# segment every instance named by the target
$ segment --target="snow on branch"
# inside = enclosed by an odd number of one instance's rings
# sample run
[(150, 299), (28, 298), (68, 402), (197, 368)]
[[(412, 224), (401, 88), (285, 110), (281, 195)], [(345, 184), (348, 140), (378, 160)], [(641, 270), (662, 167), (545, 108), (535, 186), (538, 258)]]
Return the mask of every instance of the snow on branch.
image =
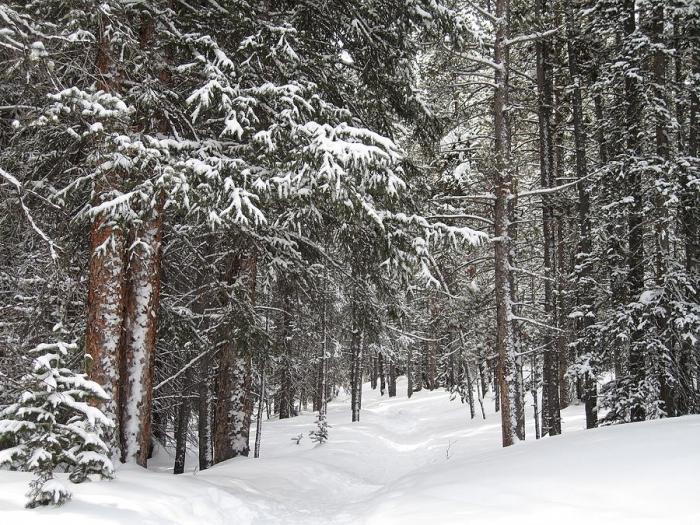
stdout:
[(559, 186), (549, 188), (545, 188), (513, 194), (510, 198), (518, 198), (550, 194), (558, 192), (576, 185), (583, 181), (592, 177), (596, 173), (592, 173), (584, 177), (576, 180)]
[(509, 46), (511, 45), (529, 42), (547, 37), (556, 34), (563, 26), (558, 27), (547, 31), (531, 33), (532, 34), (518, 36), (507, 40), (504, 43)]
[(426, 219), (431, 220), (459, 219), (470, 219), (480, 221), (490, 225), (494, 224), (492, 220), (479, 216), (475, 215), (465, 214), (446, 214), (442, 215), (437, 215), (427, 216)]
[(58, 259), (57, 248), (60, 249), (36, 223), (33, 218), (28, 207), (26, 205), (23, 198), (23, 188), (20, 182), (13, 176), (1, 168), (0, 169), (0, 177), (5, 179), (16, 188), (18, 195), (20, 205), (24, 214), (32, 228), (48, 245), (51, 257), (54, 262)]
[(516, 316), (511, 316), (511, 319), (531, 324), (550, 330), (559, 332), (563, 332), (565, 330), (560, 329), (535, 320), (534, 319)]

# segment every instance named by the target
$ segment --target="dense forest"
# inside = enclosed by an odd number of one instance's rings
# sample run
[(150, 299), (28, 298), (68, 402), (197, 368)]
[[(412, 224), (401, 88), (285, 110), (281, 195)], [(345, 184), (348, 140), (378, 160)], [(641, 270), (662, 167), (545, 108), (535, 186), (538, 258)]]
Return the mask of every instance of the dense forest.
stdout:
[[(198, 450), (200, 470), (237, 456), (259, 456), (262, 420), (293, 418), (306, 409), (317, 412), (317, 442), (334, 439), (325, 422), (326, 404), (345, 389), (352, 395), (347, 419), (362, 420), (362, 383), (396, 397), (398, 376), (406, 376), (407, 396), (422, 390), (448, 389), (472, 418), (482, 418), (488, 393), (500, 416), (503, 445), (562, 433), (560, 411), (573, 403), (584, 403), (586, 428), (700, 413), (700, 4), (695, 0), (2, 0), (0, 12), (0, 464), (37, 473), (28, 506), (63, 502), (71, 492), (51, 474), (61, 468), (77, 483), (91, 475), (114, 476), (113, 460), (147, 466), (154, 444), (174, 448), (174, 473), (183, 473), (187, 448)], [(526, 410), (535, 414), (535, 434), (525, 436)], [(523, 401), (531, 391), (534, 408)]]

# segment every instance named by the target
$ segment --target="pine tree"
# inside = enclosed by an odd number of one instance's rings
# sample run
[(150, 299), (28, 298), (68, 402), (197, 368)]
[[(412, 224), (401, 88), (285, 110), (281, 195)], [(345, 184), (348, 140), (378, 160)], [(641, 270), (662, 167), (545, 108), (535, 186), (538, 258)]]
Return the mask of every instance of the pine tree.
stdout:
[(34, 473), (35, 477), (29, 487), (27, 507), (32, 508), (43, 505), (61, 505), (71, 497), (71, 492), (59, 481), (53, 478), (54, 471), (65, 468), (69, 473), (69, 479), (74, 483), (82, 483), (91, 475), (98, 475), (102, 479), (111, 479), (115, 473), (109, 455), (110, 451), (104, 439), (105, 430), (114, 425), (99, 408), (88, 404), (108, 399), (105, 391), (96, 383), (87, 379), (84, 374), (77, 374), (64, 366), (70, 350), (76, 350), (76, 344), (58, 343), (38, 345), (33, 352), (38, 355), (33, 360), (32, 371), (21, 379), (22, 390), (17, 401), (0, 412), (0, 438), (12, 441), (15, 445), (0, 452), (0, 464)]
[(328, 430), (330, 426), (327, 422), (326, 415), (322, 409), (317, 415), (316, 420), (316, 429), (309, 432), (309, 436), (311, 440), (319, 444), (319, 445), (324, 443), (328, 440), (329, 434)]

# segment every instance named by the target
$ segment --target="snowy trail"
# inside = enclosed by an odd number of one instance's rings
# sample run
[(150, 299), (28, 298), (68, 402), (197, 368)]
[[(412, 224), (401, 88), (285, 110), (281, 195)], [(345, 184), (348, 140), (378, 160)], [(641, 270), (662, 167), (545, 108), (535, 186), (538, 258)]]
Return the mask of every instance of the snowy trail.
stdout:
[[(43, 523), (49, 514), (54, 525), (99, 524), (300, 524), (403, 524), (445, 523), (534, 524), (550, 518), (566, 521), (567, 525), (598, 523), (633, 524), (700, 524), (700, 505), (697, 500), (700, 471), (700, 416), (585, 431), (582, 407), (574, 406), (564, 411), (564, 436), (535, 441), (530, 404), (527, 433), (530, 441), (505, 450), (500, 447), (500, 421), (489, 398), (487, 419), (469, 420), (467, 408), (443, 391), (420, 392), (407, 399), (404, 380), (399, 382), (397, 398), (380, 398), (378, 392), (364, 387), (361, 423), (351, 423), (348, 399), (340, 398), (329, 405), (330, 441), (318, 447), (307, 438), (314, 425), (314, 414), (309, 413), (287, 420), (264, 423), (261, 459), (237, 458), (204, 472), (192, 472), (196, 457), (190, 455), (186, 474), (175, 477), (159, 470), (170, 469), (171, 461), (164, 452), (151, 472), (122, 467), (115, 482), (86, 484), (74, 488), (75, 500), (60, 510), (21, 511), (27, 475), (0, 471), (0, 525)], [(291, 438), (300, 433), (306, 435), (298, 446)]]

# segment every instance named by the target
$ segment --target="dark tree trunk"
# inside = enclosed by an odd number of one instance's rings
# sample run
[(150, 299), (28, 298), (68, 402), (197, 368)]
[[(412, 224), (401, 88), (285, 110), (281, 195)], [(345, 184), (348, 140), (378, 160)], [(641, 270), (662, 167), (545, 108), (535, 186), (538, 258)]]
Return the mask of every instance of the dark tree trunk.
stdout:
[[(214, 462), (218, 463), (236, 456), (249, 454), (249, 435), (253, 409), (252, 388), (252, 354), (247, 337), (249, 327), (244, 325), (237, 327), (245, 336), (234, 338), (234, 327), (228, 326), (224, 327), (226, 338), (221, 346), (219, 353), (214, 440)], [(257, 271), (257, 265), (255, 256), (236, 257), (232, 262), (230, 281), (237, 277), (243, 280), (245, 300), (255, 303), (255, 287)]]
[(372, 355), (370, 355), (370, 377), (371, 389), (376, 390), (378, 383), (378, 374), (379, 376), (377, 356), (375, 352), (372, 352)]
[(256, 430), (254, 448), (254, 458), (259, 458), (260, 456), (261, 439), (262, 429), (262, 422), (264, 407), (266, 392), (266, 385), (265, 360), (260, 364), (258, 400), (258, 405), (256, 423)]
[(486, 360), (480, 355), (478, 366), (479, 375), (481, 383), (481, 388), (482, 396), (484, 396), (488, 393), (489, 389), (489, 381), (487, 377), (486, 366), (487, 368)]
[[(660, 47), (654, 53), (652, 63), (652, 72), (654, 80), (653, 88), (655, 108), (655, 141), (658, 172), (653, 169), (649, 176), (659, 178), (658, 173), (668, 173), (669, 150), (667, 112), (670, 114), (670, 107), (666, 101), (666, 56), (661, 47), (665, 47), (664, 28), (664, 2), (654, 2), (652, 6), (650, 30), (652, 42)], [(668, 360), (662, 359), (659, 373), (660, 397), (663, 402), (666, 415), (670, 417), (676, 415), (676, 389), (671, 385), (682, 386), (682, 374), (678, 374), (678, 356), (675, 350), (675, 342), (673, 337), (668, 334), (666, 316), (658, 316), (657, 321), (657, 329), (662, 338), (662, 343), (665, 347)], [(664, 287), (667, 274), (670, 253), (669, 236), (669, 218), (665, 198), (657, 188), (654, 201), (656, 216), (654, 225), (655, 247), (655, 278), (657, 286)], [(664, 308), (670, 310), (669, 304), (662, 304)]]
[(291, 318), (292, 307), (290, 293), (285, 286), (281, 286), (282, 302), (282, 310), (280, 324), (280, 331), (278, 343), (282, 356), (280, 389), (278, 397), (279, 411), (279, 419), (285, 419), (293, 416), (293, 409), (294, 397), (292, 371), (291, 338), (292, 333)]
[(494, 411), (498, 413), (500, 410), (500, 401), (501, 397), (500, 390), (501, 383), (500, 385), (498, 366), (497, 362), (494, 362), (493, 367), (493, 371), (492, 375), (493, 381), (494, 403)]
[[(700, 199), (698, 195), (697, 188), (693, 188), (691, 183), (693, 176), (691, 171), (687, 170), (684, 172), (683, 211), (683, 222), (685, 237), (685, 258), (687, 272), (692, 276), (697, 277), (700, 272)], [(690, 90), (688, 143), (688, 153), (690, 157), (697, 158), (700, 153), (700, 100), (699, 89), (696, 82)], [(691, 50), (690, 57), (692, 74), (695, 79), (700, 78), (700, 25), (696, 20), (692, 29), (690, 42)], [(700, 385), (700, 377), (697, 377), (698, 382)]]
[(460, 353), (463, 370), (463, 374), (465, 383), (464, 385), (466, 390), (468, 403), (470, 412), (470, 418), (474, 419), (475, 415), (475, 411), (472, 376), (471, 376), (468, 359), (466, 353), (466, 346), (463, 333), (460, 331), (461, 352)]
[[(552, 132), (553, 88), (552, 55), (549, 37), (539, 39), (537, 46), (537, 78), (539, 101), (540, 176), (542, 188), (554, 187), (554, 149)], [(558, 356), (553, 335), (549, 331), (544, 334), (544, 347), (542, 371), (542, 435), (555, 435), (560, 433), (559, 413)], [(542, 198), (543, 263), (544, 267), (544, 308), (546, 324), (554, 327), (555, 309), (553, 290), (555, 275), (554, 259), (555, 253), (554, 208), (551, 196), (545, 193)], [(541, 20), (546, 20), (549, 15), (549, 0), (538, 0), (539, 13)]]
[(388, 368), (389, 368), (388, 379), (388, 394), (390, 398), (396, 396), (396, 368), (392, 357), (389, 363)]
[(411, 343), (408, 348), (407, 357), (406, 369), (407, 383), (407, 397), (411, 398), (414, 391), (414, 380), (413, 351), (413, 346)]
[[(683, 209), (682, 218), (685, 237), (685, 262), (686, 270), (690, 278), (697, 283), (700, 273), (700, 199), (698, 195), (697, 188), (693, 188), (692, 183), (694, 176), (691, 170), (685, 170), (683, 174)], [(687, 398), (684, 402), (687, 406), (687, 411), (700, 412), (700, 346), (691, 344), (685, 340), (683, 347), (683, 359), (687, 364), (687, 371), (685, 375), (688, 388)], [(700, 98), (696, 81), (691, 88), (689, 110), (688, 153), (691, 158), (697, 158), (700, 154)], [(691, 29), (690, 59), (693, 78), (700, 79), (700, 23), (696, 20)], [(695, 302), (700, 302), (700, 292), (695, 290)], [(693, 388), (692, 381), (693, 371), (695, 375), (695, 388)], [(691, 370), (693, 360), (695, 363), (695, 371)]]
[(377, 357), (379, 382), (380, 394), (382, 397), (386, 391), (386, 382), (385, 367), (383, 353), (380, 351)]
[(360, 310), (359, 297), (354, 296), (352, 306), (352, 325), (351, 348), (351, 401), (352, 421), (356, 422), (360, 420), (363, 369), (364, 335), (363, 323), (361, 317)]
[(423, 345), (417, 343), (414, 347), (413, 344), (411, 349), (415, 348), (415, 352), (412, 351), (412, 360), (411, 363), (413, 367), (413, 392), (417, 392), (422, 390), (424, 381), (423, 380), (424, 368), (423, 364), (424, 358), (424, 352), (422, 351)]
[[(628, 273), (627, 280), (630, 299), (637, 301), (644, 289), (644, 204), (639, 167), (631, 160), (626, 170), (627, 190), (634, 199), (628, 215)], [(637, 157), (641, 154), (640, 139), (640, 123), (641, 105), (638, 80), (630, 75), (625, 75), (626, 118), (627, 135), (626, 144), (628, 157)], [(644, 336), (645, 332), (636, 319), (631, 335), (629, 361), (628, 365), (632, 383), (635, 389), (640, 387), (645, 380)], [(628, 39), (632, 36), (636, 28), (635, 0), (624, 0), (625, 19), (624, 32)], [(632, 394), (635, 398), (631, 411), (631, 421), (643, 421), (646, 416), (644, 407), (636, 392)]]
[(178, 411), (175, 430), (175, 437), (176, 445), (175, 458), (173, 474), (183, 474), (185, 465), (189, 421), (191, 408), (189, 389), (187, 388), (191, 381), (191, 368), (188, 368), (184, 375), (183, 382), (185, 386), (182, 392), (183, 393), (181, 403)]

